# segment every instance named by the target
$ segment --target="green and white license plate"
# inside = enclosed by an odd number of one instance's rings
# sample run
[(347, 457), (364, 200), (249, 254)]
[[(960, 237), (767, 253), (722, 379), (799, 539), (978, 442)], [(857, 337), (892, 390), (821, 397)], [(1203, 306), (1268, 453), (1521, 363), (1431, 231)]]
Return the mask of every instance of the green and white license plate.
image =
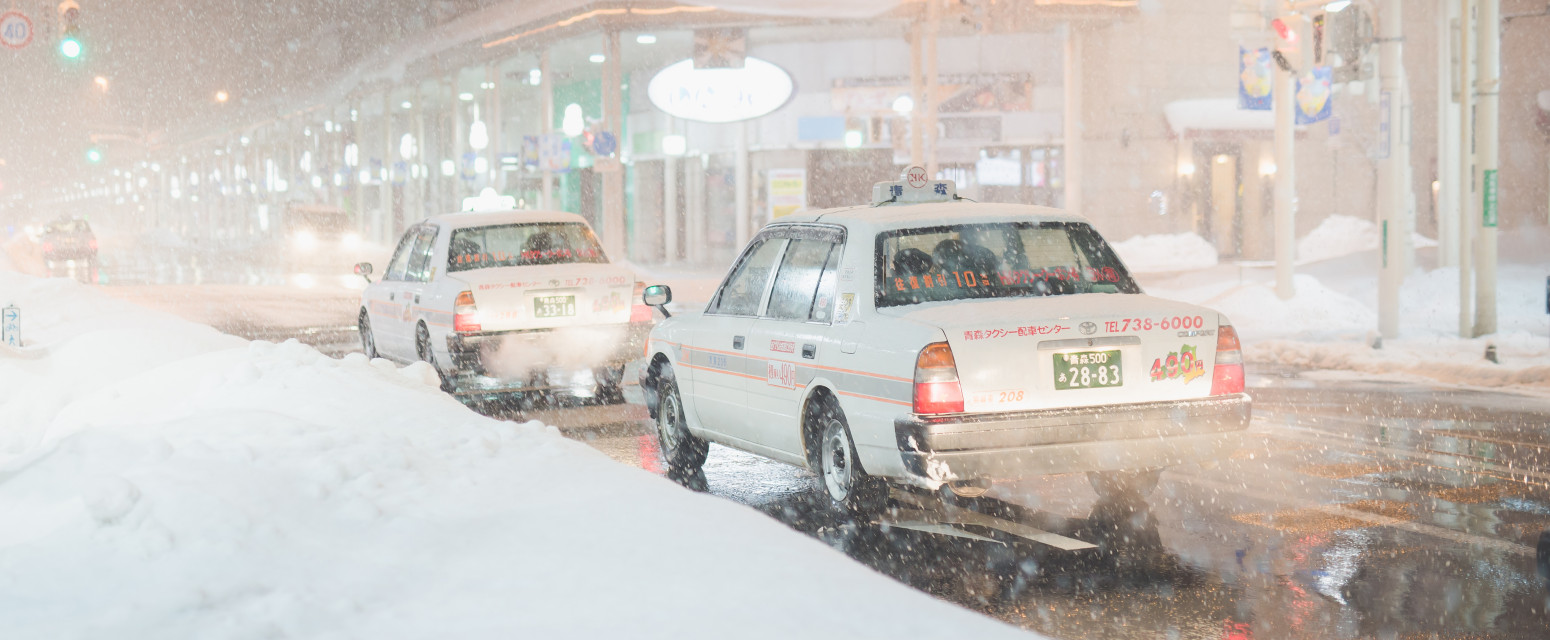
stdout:
[(542, 296), (534, 298), (535, 318), (547, 318), (571, 316), (576, 315), (575, 295), (567, 296)]
[(1103, 351), (1075, 352), (1054, 355), (1054, 377), (1056, 390), (1117, 387), (1122, 385), (1121, 373), (1122, 369), (1120, 350)]

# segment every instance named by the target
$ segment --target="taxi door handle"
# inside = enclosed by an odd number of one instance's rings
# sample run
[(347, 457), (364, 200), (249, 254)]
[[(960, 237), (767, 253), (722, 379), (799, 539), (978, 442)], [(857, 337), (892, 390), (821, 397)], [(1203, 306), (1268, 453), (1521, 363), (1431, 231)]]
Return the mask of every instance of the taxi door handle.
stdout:
[(390, 302), (395, 300), (396, 293), (391, 293), (389, 294), (389, 298)]
[(744, 347), (744, 343), (745, 341), (744, 336), (734, 336), (733, 341), (733, 348), (741, 351)]
[(420, 301), (420, 295), (415, 293), (414, 298), (414, 303), (419, 305)]
[(802, 357), (806, 359), (814, 359), (816, 354), (816, 345), (810, 344), (804, 344), (802, 348)]

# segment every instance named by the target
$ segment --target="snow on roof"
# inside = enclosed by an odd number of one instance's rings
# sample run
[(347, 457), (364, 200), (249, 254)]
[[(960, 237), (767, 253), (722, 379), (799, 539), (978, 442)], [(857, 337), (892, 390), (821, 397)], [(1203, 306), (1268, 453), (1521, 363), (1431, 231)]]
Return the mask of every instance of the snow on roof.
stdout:
[(1181, 137), (1187, 135), (1189, 131), (1271, 131), (1275, 128), (1273, 111), (1239, 110), (1236, 98), (1214, 98), (1173, 101), (1164, 106), (1164, 114), (1173, 133)]
[(793, 17), (824, 18), (870, 18), (894, 9), (902, 4), (901, 0), (848, 0), (844, 2), (834, 2), (830, 0), (783, 0), (777, 3), (766, 0), (686, 0), (687, 4), (710, 6), (739, 13)]
[(494, 212), (461, 212), (433, 216), (430, 220), (452, 228), (459, 228), (506, 224), (538, 223), (549, 222), (586, 223), (586, 219), (576, 214), (566, 212), (531, 210), (514, 210)]
[(1540, 110), (1545, 111), (1550, 111), (1550, 90), (1539, 91), (1537, 95), (1537, 103)]
[(851, 223), (870, 224), (885, 227), (918, 226), (928, 224), (953, 224), (1025, 221), (1090, 222), (1084, 217), (1064, 210), (1039, 206), (999, 203), (948, 202), (880, 207), (859, 206), (817, 211), (807, 215), (782, 218), (781, 221), (812, 221), (844, 224)]

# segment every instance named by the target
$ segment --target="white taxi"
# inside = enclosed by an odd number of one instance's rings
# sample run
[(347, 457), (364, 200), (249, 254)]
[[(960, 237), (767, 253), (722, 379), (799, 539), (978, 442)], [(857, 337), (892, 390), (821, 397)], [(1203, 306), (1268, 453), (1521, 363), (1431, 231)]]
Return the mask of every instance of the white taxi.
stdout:
[[(1210, 309), (1144, 295), (1101, 235), (1082, 217), (1051, 208), (969, 202), (958, 198), (952, 181), (931, 180), (916, 166), (899, 182), (877, 184), (873, 204), (786, 217), (762, 229), (741, 254), (703, 312), (670, 317), (652, 330), (641, 376), (670, 475), (685, 482), (698, 475), (710, 441), (818, 471), (834, 503), (855, 512), (878, 508), (888, 482), (970, 497), (982, 494), (997, 480), (1086, 471), (1099, 493), (1147, 495), (1164, 467), (1226, 456), (1250, 421), (1239, 342), (1227, 318)], [(651, 285), (642, 300), (659, 308), (671, 300), (670, 288)]]
[[(401, 362), (426, 361), (436, 367), (448, 391), (471, 400), (508, 397), (515, 392), (543, 393), (564, 398), (620, 402), (624, 364), (638, 357), (653, 321), (651, 308), (639, 302), (640, 286), (629, 269), (609, 262), (585, 218), (565, 212), (515, 211), (506, 197), (494, 204), (476, 198), (464, 203), (466, 212), (431, 217), (411, 227), (403, 235), (382, 277), (364, 289), (357, 320), (364, 353)], [(355, 270), (370, 281), (372, 265), (361, 262)]]

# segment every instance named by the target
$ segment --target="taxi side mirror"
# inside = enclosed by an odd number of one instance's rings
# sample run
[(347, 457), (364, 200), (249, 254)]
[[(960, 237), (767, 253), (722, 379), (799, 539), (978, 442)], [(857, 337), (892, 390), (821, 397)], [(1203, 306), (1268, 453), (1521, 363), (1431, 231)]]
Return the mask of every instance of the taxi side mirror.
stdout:
[(648, 306), (654, 307), (661, 311), (665, 317), (671, 317), (671, 314), (665, 309), (665, 305), (671, 302), (672, 296), (670, 287), (665, 285), (654, 285), (646, 287), (643, 291), (642, 298), (643, 303)]
[(356, 263), (354, 267), (354, 273), (363, 277), (368, 284), (372, 282), (370, 277), (373, 271), (373, 268), (371, 264), (366, 262)]

